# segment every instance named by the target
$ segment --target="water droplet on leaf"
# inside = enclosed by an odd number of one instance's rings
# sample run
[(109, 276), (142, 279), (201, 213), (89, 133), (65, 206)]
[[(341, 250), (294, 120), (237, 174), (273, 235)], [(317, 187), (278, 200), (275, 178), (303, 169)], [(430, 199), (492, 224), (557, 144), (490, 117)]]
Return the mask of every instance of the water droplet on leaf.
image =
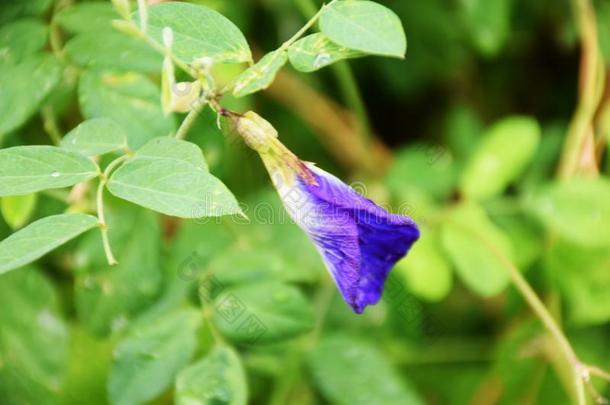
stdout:
[(314, 61), (314, 66), (317, 67), (325, 66), (327, 64), (331, 61), (331, 55), (327, 53), (318, 53)]

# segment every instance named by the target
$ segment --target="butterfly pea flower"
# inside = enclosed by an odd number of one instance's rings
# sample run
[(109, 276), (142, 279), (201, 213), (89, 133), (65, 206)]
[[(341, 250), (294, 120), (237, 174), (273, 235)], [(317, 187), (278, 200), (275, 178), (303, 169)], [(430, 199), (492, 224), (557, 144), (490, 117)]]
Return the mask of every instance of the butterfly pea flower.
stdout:
[(277, 138), (277, 132), (268, 122), (253, 112), (234, 117), (237, 130), (248, 146), (259, 153), (290, 216), (305, 232), (316, 246), (345, 301), (357, 313), (362, 313), (367, 305), (373, 305), (378, 302), (382, 294), (386, 278), (396, 262), (406, 255), (412, 245), (419, 237), (419, 230), (413, 220), (405, 216), (392, 214), (356, 192), (336, 177), (322, 170), (311, 163), (302, 161), (283, 145)]

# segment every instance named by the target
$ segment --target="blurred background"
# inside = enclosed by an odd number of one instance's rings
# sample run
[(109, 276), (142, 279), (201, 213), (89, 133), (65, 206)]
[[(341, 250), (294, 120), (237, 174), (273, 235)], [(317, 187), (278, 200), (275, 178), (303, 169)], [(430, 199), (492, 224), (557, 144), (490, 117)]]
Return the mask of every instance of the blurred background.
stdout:
[[(608, 144), (610, 137), (610, 90), (604, 80), (610, 61), (610, 0), (379, 0), (400, 17), (409, 42), (405, 60), (368, 57), (342, 62), (308, 75), (286, 66), (268, 90), (240, 100), (225, 96), (221, 104), (238, 112), (254, 110), (274, 125), (282, 141), (303, 160), (313, 161), (388, 209), (411, 216), (421, 227), (422, 238), (392, 272), (382, 301), (361, 315), (354, 315), (335, 290), (312, 244), (286, 216), (257, 154), (246, 148), (228, 123), (219, 131), (214, 113), (204, 110), (186, 139), (201, 146), (212, 171), (237, 196), (250, 220), (232, 218), (185, 221), (162, 216), (107, 196), (112, 245), (121, 264), (108, 268), (97, 231), (88, 233), (24, 269), (0, 276), (0, 404), (208, 403), (245, 403), (238, 393), (219, 383), (206, 402), (188, 402), (188, 395), (176, 397), (178, 372), (208, 354), (219, 339), (229, 343), (244, 374), (232, 374), (233, 388), (247, 386), (248, 404), (567, 404), (575, 401), (570, 365), (512, 284), (502, 259), (490, 253), (489, 245), (498, 247), (538, 292), (583, 361), (610, 368), (610, 200)], [(166, 131), (175, 127), (185, 116), (161, 116), (159, 90), (161, 58), (135, 39), (113, 30), (114, 12), (110, 2), (27, 0), (0, 4), (0, 141), (1, 147), (52, 143), (91, 115), (107, 115), (135, 131)], [(314, 0), (200, 0), (191, 2), (218, 10), (243, 31), (257, 59), (291, 37), (323, 4)], [(32, 220), (65, 211), (88, 212), (94, 207), (94, 193), (87, 189), (42, 192), (28, 200), (28, 215), (15, 214), (14, 202), (3, 202), (0, 232), (2, 239)], [(170, 331), (189, 328), (180, 322), (144, 344), (133, 336), (177, 308), (195, 308), (203, 315), (195, 343)], [(218, 309), (228, 294), (256, 320), (251, 331), (240, 330)], [(52, 55), (60, 61), (57, 68), (41, 67), (37, 74), (21, 74), (28, 52)], [(228, 84), (245, 66), (214, 66), (217, 81)], [(211, 368), (199, 377), (213, 382), (226, 371)], [(607, 384), (596, 379), (590, 389), (608, 397)], [(134, 356), (120, 357), (130, 349), (125, 340), (138, 347)], [(100, 82), (92, 72), (114, 74)]]

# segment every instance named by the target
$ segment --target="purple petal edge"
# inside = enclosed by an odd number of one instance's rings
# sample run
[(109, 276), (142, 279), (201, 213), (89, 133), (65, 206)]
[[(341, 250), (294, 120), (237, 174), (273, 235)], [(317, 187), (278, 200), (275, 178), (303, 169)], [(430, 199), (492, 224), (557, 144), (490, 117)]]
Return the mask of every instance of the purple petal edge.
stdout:
[(298, 178), (299, 185), (310, 197), (319, 211), (316, 217), (327, 219), (314, 229), (305, 227), (307, 231), (321, 253), (335, 281), (345, 300), (356, 313), (362, 313), (366, 306), (376, 304), (381, 297), (386, 279), (395, 263), (407, 254), (412, 245), (419, 237), (419, 231), (414, 221), (406, 216), (394, 215), (359, 194), (335, 177), (313, 166), (309, 166), (318, 184), (314, 184)]

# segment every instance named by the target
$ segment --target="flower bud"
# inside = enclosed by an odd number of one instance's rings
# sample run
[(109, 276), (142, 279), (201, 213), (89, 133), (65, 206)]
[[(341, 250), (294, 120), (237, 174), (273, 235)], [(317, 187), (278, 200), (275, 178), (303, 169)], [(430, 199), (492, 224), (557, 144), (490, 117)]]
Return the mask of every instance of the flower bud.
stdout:
[(237, 130), (249, 147), (259, 153), (267, 153), (278, 136), (278, 134), (274, 127), (267, 121), (253, 111), (249, 111), (236, 119), (236, 124)]

